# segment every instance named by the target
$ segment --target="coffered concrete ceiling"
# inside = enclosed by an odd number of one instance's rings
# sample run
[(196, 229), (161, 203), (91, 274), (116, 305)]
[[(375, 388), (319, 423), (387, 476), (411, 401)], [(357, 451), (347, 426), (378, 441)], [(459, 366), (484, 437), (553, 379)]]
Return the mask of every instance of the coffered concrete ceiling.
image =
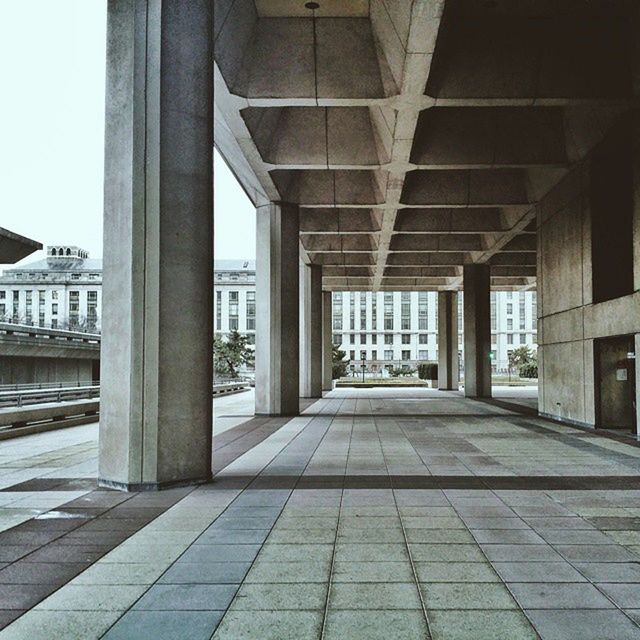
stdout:
[(284, 200), (300, 205), (300, 244), (304, 261), (323, 265), (323, 286), (335, 290), (460, 289), (463, 264), (488, 261), (492, 266), (492, 286), (505, 290), (535, 287), (537, 202), (601, 139), (606, 131), (633, 106), (634, 80), (639, 72), (630, 63), (633, 2), (623, 0), (318, 0), (316, 9), (308, 9), (304, 0), (217, 0), (215, 18), (216, 144), (254, 203)]

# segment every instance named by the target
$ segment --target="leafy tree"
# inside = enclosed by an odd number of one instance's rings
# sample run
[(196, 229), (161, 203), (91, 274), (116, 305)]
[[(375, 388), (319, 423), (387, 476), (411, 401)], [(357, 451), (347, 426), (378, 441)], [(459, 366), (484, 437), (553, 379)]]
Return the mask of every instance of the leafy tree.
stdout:
[(336, 345), (332, 345), (332, 379), (338, 379), (347, 376), (347, 362), (345, 359), (346, 355), (346, 351), (340, 350)]
[(241, 334), (237, 331), (232, 331), (226, 339), (220, 336), (216, 336), (214, 340), (214, 363), (216, 374), (222, 376), (233, 378), (238, 378), (238, 369), (243, 365), (252, 366), (254, 362), (254, 352), (248, 345), (248, 341), (247, 336)]
[(519, 372), (526, 368), (527, 372), (531, 372), (528, 365), (535, 365), (536, 372), (536, 376), (527, 375), (523, 377), (537, 377), (537, 361), (536, 354), (531, 350), (529, 346), (524, 345), (519, 347), (518, 347), (509, 352), (508, 356), (509, 362), (509, 376), (512, 370), (517, 369)]
[(417, 368), (418, 374), (418, 378), (426, 380), (436, 380), (438, 377), (438, 362), (427, 362), (425, 363), (420, 363)]

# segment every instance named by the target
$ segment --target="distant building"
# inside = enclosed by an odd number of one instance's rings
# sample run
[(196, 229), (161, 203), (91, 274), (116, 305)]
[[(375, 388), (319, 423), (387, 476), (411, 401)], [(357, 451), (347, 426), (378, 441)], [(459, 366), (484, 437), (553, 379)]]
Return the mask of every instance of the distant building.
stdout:
[(47, 247), (47, 255), (44, 259), (4, 271), (0, 279), (0, 320), (48, 327), (92, 331), (100, 331), (102, 270), (102, 261), (90, 258), (88, 252), (76, 246), (57, 245)]
[(214, 262), (215, 317), (215, 333), (225, 335), (235, 330), (247, 335), (249, 344), (255, 345), (256, 302), (255, 293), (255, 260), (219, 260)]

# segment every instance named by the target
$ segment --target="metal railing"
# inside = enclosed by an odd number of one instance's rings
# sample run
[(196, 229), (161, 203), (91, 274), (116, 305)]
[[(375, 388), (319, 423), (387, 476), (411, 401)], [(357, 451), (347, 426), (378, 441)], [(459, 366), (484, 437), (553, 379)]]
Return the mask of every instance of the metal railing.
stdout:
[(93, 333), (89, 333), (59, 329), (53, 329), (29, 325), (4, 322), (0, 322), (0, 334), (8, 335), (23, 336), (34, 338), (43, 338), (93, 344), (100, 344), (101, 338), (101, 334)]
[(100, 386), (94, 384), (86, 385), (84, 386), (77, 386), (73, 387), (69, 386), (40, 389), (0, 390), (0, 407), (20, 407), (37, 404), (57, 402), (65, 402), (83, 399), (90, 399), (99, 398), (100, 392)]

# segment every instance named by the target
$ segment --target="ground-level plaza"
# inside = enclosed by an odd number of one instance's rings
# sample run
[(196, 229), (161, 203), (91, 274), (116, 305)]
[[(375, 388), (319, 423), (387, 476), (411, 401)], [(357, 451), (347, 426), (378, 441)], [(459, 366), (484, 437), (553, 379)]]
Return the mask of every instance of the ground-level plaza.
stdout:
[(494, 391), (494, 401), (467, 400), (460, 393), (418, 389), (340, 389), (309, 405), (298, 418), (252, 418), (253, 392), (217, 399), (213, 462), (215, 477), (212, 483), (158, 492), (128, 493), (97, 488), (97, 425), (88, 425), (14, 439), (3, 444), (0, 466), (0, 579), (1, 639), (237, 639), (468, 639), (479, 640), (640, 638), (640, 448), (628, 442), (533, 417), (534, 393)]

